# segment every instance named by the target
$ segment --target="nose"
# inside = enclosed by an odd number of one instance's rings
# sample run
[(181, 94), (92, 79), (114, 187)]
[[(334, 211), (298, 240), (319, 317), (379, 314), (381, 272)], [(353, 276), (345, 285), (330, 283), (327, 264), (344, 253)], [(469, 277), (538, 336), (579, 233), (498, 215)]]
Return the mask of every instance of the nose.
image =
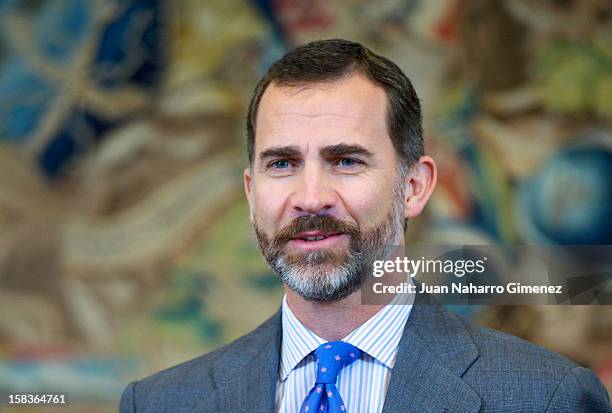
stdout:
[(316, 166), (310, 166), (304, 168), (297, 182), (297, 186), (291, 196), (290, 203), (292, 214), (295, 216), (331, 214), (336, 206), (337, 202), (337, 198), (335, 192), (331, 186), (322, 169)]

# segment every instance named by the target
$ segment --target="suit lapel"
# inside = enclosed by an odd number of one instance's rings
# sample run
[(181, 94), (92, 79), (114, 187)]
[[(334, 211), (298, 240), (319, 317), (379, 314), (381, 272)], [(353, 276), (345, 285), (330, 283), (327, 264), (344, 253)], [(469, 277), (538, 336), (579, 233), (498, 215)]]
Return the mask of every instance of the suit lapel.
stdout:
[(213, 373), (218, 389), (216, 400), (203, 400), (192, 412), (211, 411), (233, 412), (242, 411), (247, 411), (255, 413), (270, 413), (275, 411), (275, 397), (278, 372), (282, 330), (281, 325), (281, 310), (251, 333), (239, 339), (242, 343), (235, 343), (214, 362)]
[(478, 412), (481, 405), (481, 398), (460, 377), (478, 357), (478, 350), (461, 322), (440, 306), (429, 301), (429, 297), (421, 297), (419, 302), (414, 305), (399, 345), (397, 357), (392, 373), (382, 413), (397, 413), (409, 411), (428, 412)]

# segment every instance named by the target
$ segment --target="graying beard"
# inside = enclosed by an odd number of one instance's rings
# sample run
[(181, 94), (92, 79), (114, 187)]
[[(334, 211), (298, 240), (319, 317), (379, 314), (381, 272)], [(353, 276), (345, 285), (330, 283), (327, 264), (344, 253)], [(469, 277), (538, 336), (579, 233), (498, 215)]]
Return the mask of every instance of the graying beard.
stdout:
[(361, 254), (354, 253), (352, 257), (348, 257), (344, 265), (338, 266), (332, 270), (327, 270), (325, 264), (319, 264), (315, 266), (296, 264), (290, 265), (286, 263), (284, 257), (280, 257), (274, 264), (273, 270), (288, 287), (307, 300), (317, 302), (331, 302), (343, 299), (358, 289), (362, 283), (363, 272), (360, 271), (363, 259)]

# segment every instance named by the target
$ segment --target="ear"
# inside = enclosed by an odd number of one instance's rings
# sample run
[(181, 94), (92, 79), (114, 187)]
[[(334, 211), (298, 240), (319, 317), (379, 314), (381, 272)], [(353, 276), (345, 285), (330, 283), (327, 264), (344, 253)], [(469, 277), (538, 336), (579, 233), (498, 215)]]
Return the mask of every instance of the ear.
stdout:
[(413, 218), (419, 215), (422, 211), (430, 197), (435, 187), (437, 179), (437, 168), (434, 160), (428, 156), (422, 156), (416, 164), (411, 169), (407, 175), (406, 180), (404, 214), (405, 218)]
[(243, 172), (243, 177), (244, 189), (247, 200), (249, 207), (249, 215), (251, 223), (254, 223), (254, 203), (253, 196), (254, 198), (253, 191), (253, 179), (252, 172), (250, 168), (245, 168)]

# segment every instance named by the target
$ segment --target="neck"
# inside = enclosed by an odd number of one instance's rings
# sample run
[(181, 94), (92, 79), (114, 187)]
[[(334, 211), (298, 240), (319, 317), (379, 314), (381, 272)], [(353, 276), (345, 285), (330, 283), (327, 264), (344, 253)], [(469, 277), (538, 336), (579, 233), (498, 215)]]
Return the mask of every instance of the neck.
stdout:
[(361, 304), (361, 297), (360, 290), (341, 300), (329, 303), (317, 303), (306, 300), (285, 286), (285, 291), (287, 295), (287, 303), (294, 314), (302, 324), (320, 337), (328, 341), (335, 341), (346, 337), (349, 333), (375, 315), (384, 305), (380, 304), (376, 305), (365, 305)]

